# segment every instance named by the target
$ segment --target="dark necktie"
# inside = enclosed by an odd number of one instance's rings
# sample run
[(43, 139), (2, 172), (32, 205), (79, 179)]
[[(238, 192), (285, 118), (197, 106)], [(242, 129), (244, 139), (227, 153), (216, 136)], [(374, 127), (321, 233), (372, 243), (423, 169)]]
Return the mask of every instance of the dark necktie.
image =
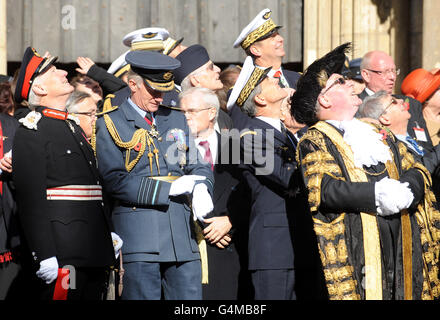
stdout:
[(423, 148), (419, 145), (418, 144), (416, 140), (412, 138), (408, 135), (406, 137), (406, 141), (412, 145), (417, 153), (418, 154), (421, 156), (425, 155), (424, 154)]
[(201, 146), (205, 149), (204, 161), (208, 162), (211, 166), (211, 169), (213, 172), (214, 168), (213, 161), (211, 151), (209, 146), (209, 142), (207, 141), (200, 141), (199, 144)]
[(152, 116), (150, 112), (146, 112), (145, 119), (147, 123), (151, 126), (153, 123)]
[(281, 71), (276, 71), (273, 77), (278, 79), (278, 83), (281, 88), (285, 88), (285, 87), (281, 80), (281, 75), (282, 77)]
[(280, 120), (281, 126), (281, 131), (284, 136), (290, 140), (292, 144), (296, 147), (297, 145), (297, 139), (296, 141), (295, 137), (291, 137), (288, 132), (288, 131), (285, 126), (283, 122), (281, 121)]

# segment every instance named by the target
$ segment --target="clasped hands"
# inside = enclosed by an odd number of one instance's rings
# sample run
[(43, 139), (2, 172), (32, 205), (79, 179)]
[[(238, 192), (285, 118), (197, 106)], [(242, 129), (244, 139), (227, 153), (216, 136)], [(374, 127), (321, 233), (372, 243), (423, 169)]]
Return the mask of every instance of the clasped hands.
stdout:
[(408, 181), (403, 183), (397, 180), (386, 177), (379, 181), (375, 183), (375, 198), (377, 209), (377, 213), (382, 216), (387, 216), (395, 214), (400, 212), (401, 210), (409, 208), (412, 203), (414, 199), (413, 193), (410, 190)]

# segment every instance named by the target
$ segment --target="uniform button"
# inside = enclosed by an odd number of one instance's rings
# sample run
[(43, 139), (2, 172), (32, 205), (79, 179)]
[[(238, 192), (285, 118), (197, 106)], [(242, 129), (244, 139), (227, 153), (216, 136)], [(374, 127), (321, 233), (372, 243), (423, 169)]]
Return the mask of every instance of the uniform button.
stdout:
[(287, 170), (291, 170), (291, 167), (288, 167)]
[(101, 205), (104, 206), (104, 204), (105, 203), (101, 202)]
[(159, 136), (158, 141), (162, 141), (162, 137), (160, 137)]
[(167, 154), (165, 154), (164, 157), (167, 158)]
[(89, 161), (89, 164), (92, 165), (92, 161)]
[(69, 148), (66, 152), (67, 154), (71, 154), (71, 150)]
[(80, 142), (80, 145), (83, 146), (83, 142)]
[(173, 175), (170, 173), (172, 172), (168, 173), (168, 177), (169, 176)]
[(135, 211), (136, 209), (136, 207), (133, 207), (132, 210)]
[(97, 181), (97, 185), (101, 184), (99, 183), (101, 182)]

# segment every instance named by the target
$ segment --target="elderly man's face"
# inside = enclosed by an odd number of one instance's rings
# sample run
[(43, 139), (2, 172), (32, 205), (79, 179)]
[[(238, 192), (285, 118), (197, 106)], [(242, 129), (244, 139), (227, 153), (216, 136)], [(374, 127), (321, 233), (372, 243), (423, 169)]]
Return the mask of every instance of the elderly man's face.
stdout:
[(222, 70), (211, 61), (208, 61), (207, 63), (199, 68), (200, 72), (198, 72), (196, 76), (200, 84), (200, 87), (207, 88), (213, 90), (213, 91), (218, 90), (223, 88), (223, 84), (220, 79), (220, 71)]
[(68, 96), (72, 91), (73, 93), (74, 87), (67, 81), (67, 72), (61, 69), (57, 69), (55, 66), (51, 66), (44, 74), (40, 75), (41, 78), (40, 85), (47, 93), (47, 97), (55, 98), (61, 96)]
[(80, 125), (84, 132), (87, 138), (90, 139), (92, 135), (92, 127), (96, 120), (97, 107), (95, 102), (93, 98), (86, 98), (80, 102), (77, 106), (77, 112), (74, 114), (80, 119)]
[(195, 137), (199, 137), (209, 130), (209, 129), (214, 127), (216, 115), (217, 112), (215, 107), (210, 106), (205, 103), (201, 97), (197, 93), (192, 95), (188, 95), (182, 98), (180, 102), (180, 107), (182, 111), (185, 115), (189, 128), (191, 132)]
[(261, 94), (268, 103), (273, 104), (277, 104), (277, 106), (279, 101), (279, 106), (281, 109), (281, 103), (289, 94), (289, 92), (284, 88), (280, 88), (278, 79), (266, 77), (261, 83), (261, 87), (262, 91)]
[(145, 111), (150, 112), (156, 112), (163, 100), (163, 93), (159, 91), (154, 90), (145, 84), (143, 80), (139, 85), (132, 79), (129, 80), (129, 85), (132, 92), (131, 98), (134, 103), (140, 108)]
[(409, 110), (409, 103), (405, 103), (402, 99), (398, 99), (390, 95), (389, 95), (381, 101), (384, 108), (381, 117), (378, 119), (384, 124), (389, 124), (394, 127), (400, 126), (398, 127), (406, 128), (411, 115), (408, 110)]
[(357, 112), (359, 106), (363, 101), (359, 98), (354, 90), (352, 83), (345, 80), (342, 75), (338, 74), (332, 74), (328, 80), (325, 88), (322, 90), (321, 95), (325, 95), (330, 105), (331, 105), (332, 111), (338, 118), (334, 120), (351, 120)]
[(377, 52), (371, 56), (370, 62), (368, 68), (362, 70), (362, 75), (365, 81), (368, 88), (374, 92), (379, 92), (377, 91), (383, 90), (390, 94), (393, 92), (397, 76), (396, 66), (393, 60), (390, 56), (385, 53), (381, 52)]

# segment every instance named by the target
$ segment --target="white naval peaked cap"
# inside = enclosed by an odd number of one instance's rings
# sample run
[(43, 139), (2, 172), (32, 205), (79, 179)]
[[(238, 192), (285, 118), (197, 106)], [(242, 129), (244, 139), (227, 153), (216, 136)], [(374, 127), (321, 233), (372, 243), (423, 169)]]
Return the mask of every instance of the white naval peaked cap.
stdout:
[(128, 71), (130, 67), (127, 63), (125, 59), (126, 54), (132, 50), (128, 50), (120, 56), (112, 63), (107, 71), (109, 73), (113, 74), (117, 77), (121, 76), (123, 74), (127, 71)]
[(144, 28), (133, 31), (124, 36), (123, 40), (123, 44), (132, 49), (130, 50), (141, 50), (162, 51), (164, 48), (164, 41), (168, 39), (169, 33), (166, 29), (157, 27), (147, 27), (149, 28)]
[(275, 28), (281, 28), (281, 26), (276, 25), (270, 17), (272, 13), (270, 9), (266, 8), (259, 13), (242, 31), (239, 36), (234, 43), (233, 47), (236, 48), (240, 46), (245, 50), (252, 44), (261, 38), (271, 33)]
[(236, 82), (234, 86), (227, 102), (227, 108), (229, 109), (235, 104), (241, 107), (258, 84), (264, 79), (267, 74), (271, 69), (271, 67), (263, 69), (258, 67), (254, 65), (253, 58), (248, 55), (244, 63)]

